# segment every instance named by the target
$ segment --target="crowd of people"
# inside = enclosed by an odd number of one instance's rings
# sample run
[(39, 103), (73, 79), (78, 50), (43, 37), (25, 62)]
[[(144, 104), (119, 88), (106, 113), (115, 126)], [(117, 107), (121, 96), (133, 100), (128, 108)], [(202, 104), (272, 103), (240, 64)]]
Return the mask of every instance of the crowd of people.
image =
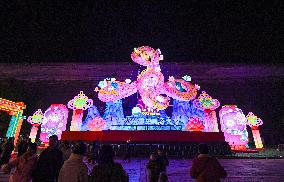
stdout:
[[(9, 182), (95, 182), (129, 182), (129, 177), (121, 164), (114, 161), (115, 154), (112, 145), (100, 145), (98, 141), (88, 144), (82, 141), (76, 142), (72, 144), (66, 141), (59, 143), (57, 135), (51, 135), (49, 139), (48, 147), (39, 153), (37, 144), (30, 141), (28, 137), (23, 137), (17, 148), (17, 156), (11, 158), (12, 151), (14, 150), (14, 142), (12, 137), (2, 141), (0, 149), (0, 156), (1, 170), (5, 173), (10, 175)], [(193, 159), (193, 163), (190, 169), (190, 176), (198, 182), (208, 181), (217, 182), (226, 177), (226, 172), (217, 159), (209, 155), (209, 147), (205, 144), (200, 144), (198, 147), (199, 154)], [(169, 164), (169, 159), (161, 147), (150, 154), (150, 158), (145, 167), (148, 170), (147, 181), (152, 182), (168, 182), (167, 167)], [(129, 162), (131, 155), (131, 149), (127, 146), (124, 160)]]

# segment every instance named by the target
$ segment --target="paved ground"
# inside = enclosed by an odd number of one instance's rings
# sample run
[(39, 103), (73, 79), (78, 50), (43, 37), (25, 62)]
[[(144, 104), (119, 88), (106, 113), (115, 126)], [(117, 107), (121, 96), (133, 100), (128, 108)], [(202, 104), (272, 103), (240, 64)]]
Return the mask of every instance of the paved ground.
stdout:
[[(284, 182), (284, 159), (223, 159), (219, 161), (224, 166), (228, 173), (228, 177), (223, 181), (228, 182)], [(191, 165), (191, 160), (170, 160), (170, 164), (168, 168), (168, 173), (170, 182), (189, 182), (193, 181), (189, 175), (189, 169)], [(148, 162), (144, 159), (134, 159), (129, 163), (120, 161), (128, 173), (132, 182), (146, 182), (146, 174), (145, 163)]]
[[(228, 177), (223, 181), (228, 182), (284, 182), (284, 159), (223, 159), (219, 161), (224, 166), (228, 173)], [(170, 164), (168, 168), (168, 173), (170, 182), (189, 182), (193, 181), (190, 177), (188, 172), (191, 165), (191, 160), (184, 160), (170, 159)], [(145, 167), (146, 159), (133, 159), (129, 162), (118, 160), (117, 161), (122, 163), (122, 164), (128, 173), (130, 177), (130, 182), (147, 182), (147, 175)], [(0, 182), (4, 182), (8, 181), (8, 175), (3, 175), (3, 173), (0, 173)]]

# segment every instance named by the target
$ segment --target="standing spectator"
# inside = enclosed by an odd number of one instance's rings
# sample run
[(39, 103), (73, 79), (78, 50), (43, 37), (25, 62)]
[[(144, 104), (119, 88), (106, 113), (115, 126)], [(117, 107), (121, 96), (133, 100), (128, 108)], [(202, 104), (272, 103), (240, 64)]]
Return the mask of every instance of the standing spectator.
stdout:
[(25, 137), (24, 135), (21, 141), (18, 146), (18, 152), (17, 157), (19, 157), (25, 153), (26, 152), (29, 145), (30, 141), (28, 137), (28, 136), (25, 135)]
[(89, 182), (128, 182), (129, 180), (127, 173), (126, 173), (121, 164), (117, 163), (115, 163), (113, 159), (114, 155), (113, 148), (109, 145), (103, 145), (99, 151), (98, 164), (95, 165), (90, 175)]
[(131, 147), (129, 139), (126, 144), (126, 149), (124, 157), (124, 160), (130, 162), (131, 158)]
[(68, 159), (70, 156), (72, 151), (71, 150), (70, 144), (69, 141), (63, 141), (60, 146), (61, 147), (59, 147), (61, 151), (63, 154), (63, 159), (64, 161)]
[(57, 181), (58, 176), (61, 168), (63, 164), (63, 156), (62, 152), (58, 149), (58, 137), (55, 135), (53, 135), (49, 137), (49, 147), (48, 147), (40, 154), (36, 168), (33, 175), (33, 182), (52, 182)]
[(167, 173), (163, 172), (161, 172), (159, 176), (159, 178), (158, 182), (168, 182), (168, 177)]
[(86, 153), (87, 149), (87, 148), (86, 144), (82, 142), (79, 142), (75, 144), (75, 145), (72, 153), (68, 160), (65, 161), (64, 164), (61, 169), (59, 175), (58, 182), (88, 182), (88, 169), (86, 165), (83, 161), (83, 158)]
[(37, 144), (33, 143), (29, 143), (27, 151), (24, 154), (5, 165), (4, 165), (2, 169), (3, 169), (4, 173), (9, 173), (12, 168), (16, 168), (16, 170), (11, 175), (9, 179), (9, 182), (27, 182), (31, 180), (31, 175), (36, 166), (37, 158), (36, 152), (37, 150)]
[(7, 142), (3, 144), (3, 147), (1, 155), (0, 165), (7, 164), (9, 162), (11, 155), (11, 154), (14, 149), (14, 138), (12, 137), (10, 137)]
[(166, 168), (169, 164), (169, 162), (167, 156), (165, 154), (162, 149), (158, 149), (157, 151), (158, 155), (157, 160), (160, 164), (160, 169), (161, 171), (159, 172), (166, 172)]
[(98, 137), (92, 144), (92, 151), (93, 155), (92, 158), (92, 162), (95, 163), (97, 162), (98, 156), (100, 146), (100, 142)]
[(216, 158), (209, 155), (209, 150), (207, 144), (200, 144), (198, 147), (199, 155), (195, 158), (193, 159), (193, 163), (191, 168), (190, 171), (190, 176), (194, 179), (196, 179), (196, 182), (206, 182), (210, 181), (211, 182), (220, 182), (220, 178), (224, 178), (228, 175), (224, 169), (220, 164)]
[(160, 171), (161, 171), (160, 167), (160, 163), (157, 160), (157, 154), (154, 153), (150, 155), (150, 158), (147, 164), (146, 163), (146, 167), (148, 170), (148, 181), (151, 182), (157, 182), (159, 178)]

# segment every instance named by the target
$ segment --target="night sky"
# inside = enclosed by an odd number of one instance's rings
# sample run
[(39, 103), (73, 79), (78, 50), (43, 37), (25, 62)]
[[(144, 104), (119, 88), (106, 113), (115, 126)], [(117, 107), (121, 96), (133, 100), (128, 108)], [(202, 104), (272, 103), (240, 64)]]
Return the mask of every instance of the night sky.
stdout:
[(118, 1), (103, 1), (85, 0), (81, 1), (65, 0), (2, 0), (0, 14), (1, 30), (0, 61), (13, 63), (28, 62), (77, 62), (130, 61), (130, 54), (133, 48), (144, 45), (148, 45), (154, 48), (160, 48), (164, 57), (168, 62), (175, 61), (230, 63), (271, 63), (276, 64), (281, 62), (281, 54), (283, 57), (283, 49), (280, 45), (280, 40), (284, 38), (280, 36), (281, 13), (283, 16), (283, 3), (279, 1), (248, 1), (199, 1), (195, 0), (181, 1)]

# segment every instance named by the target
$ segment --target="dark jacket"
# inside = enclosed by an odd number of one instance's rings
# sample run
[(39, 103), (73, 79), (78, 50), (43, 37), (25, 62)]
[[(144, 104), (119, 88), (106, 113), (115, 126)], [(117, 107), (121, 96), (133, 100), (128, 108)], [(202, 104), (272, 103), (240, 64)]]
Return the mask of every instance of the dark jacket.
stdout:
[(217, 159), (206, 154), (201, 154), (197, 156), (199, 157), (194, 158), (192, 166), (190, 170), (190, 176), (194, 179), (196, 179), (196, 182), (220, 182), (220, 178), (225, 178), (227, 175), (226, 171), (224, 169), (220, 164)]
[(160, 172), (166, 172), (166, 168), (169, 164), (169, 163), (168, 159), (166, 155), (161, 155), (157, 157), (157, 160), (160, 164)]
[(159, 176), (161, 169), (160, 163), (156, 160), (158, 159), (154, 160), (152, 160), (150, 159), (147, 164), (146, 166), (148, 170), (148, 178), (149, 182), (157, 182), (159, 178)]
[(18, 152), (17, 157), (19, 157), (26, 152), (28, 147), (29, 143), (25, 141), (21, 141), (18, 146)]
[(52, 182), (57, 181), (57, 180), (59, 173), (64, 161), (63, 158), (63, 154), (60, 150), (56, 148), (51, 150), (49, 147), (43, 151), (40, 155), (38, 161), (37, 166), (32, 176), (33, 178), (33, 182)]
[(14, 150), (14, 146), (12, 142), (9, 141), (3, 145), (3, 150), (1, 154), (1, 156), (0, 165), (5, 164), (7, 164), (9, 162), (11, 155), (12, 151)]
[(89, 180), (89, 182), (128, 182), (129, 180), (128, 174), (126, 173), (121, 164), (117, 163), (109, 163), (107, 164), (98, 164), (94, 166), (93, 170), (90, 175)]

